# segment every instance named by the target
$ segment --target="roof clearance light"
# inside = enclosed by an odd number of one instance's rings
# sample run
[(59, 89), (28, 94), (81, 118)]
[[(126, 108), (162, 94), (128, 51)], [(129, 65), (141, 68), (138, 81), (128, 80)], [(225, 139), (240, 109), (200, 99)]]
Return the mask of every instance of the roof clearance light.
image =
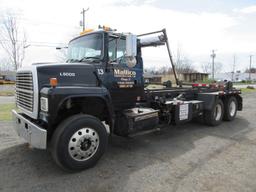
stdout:
[(113, 29), (108, 26), (104, 25), (103, 26), (99, 25), (98, 28), (99, 29), (101, 29), (105, 31), (116, 31), (116, 29)]
[(103, 28), (104, 31), (110, 31), (112, 29), (109, 27), (104, 25)]
[(83, 35), (91, 32), (95, 30), (91, 29), (85, 29), (84, 31), (79, 34), (82, 35)]

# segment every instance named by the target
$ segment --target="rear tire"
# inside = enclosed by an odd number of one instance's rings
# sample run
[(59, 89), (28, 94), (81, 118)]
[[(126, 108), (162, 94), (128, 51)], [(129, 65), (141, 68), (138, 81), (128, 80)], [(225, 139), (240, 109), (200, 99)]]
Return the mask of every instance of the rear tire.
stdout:
[(224, 107), (223, 103), (221, 99), (218, 99), (215, 104), (212, 110), (210, 111), (205, 111), (204, 114), (204, 121), (207, 125), (214, 126), (220, 125), (222, 121), (224, 113)]
[(106, 149), (108, 141), (108, 135), (106, 129), (99, 119), (93, 116), (87, 115), (75, 115), (70, 117), (65, 120), (59, 125), (55, 131), (51, 140), (51, 150), (52, 156), (56, 163), (62, 168), (69, 171), (80, 171), (94, 166), (98, 161), (104, 153)]
[(237, 100), (236, 98), (232, 96), (233, 97), (229, 97), (227, 100), (227, 102), (225, 102), (224, 107), (224, 115), (223, 119), (226, 121), (231, 121), (235, 119), (237, 112), (238, 105)]

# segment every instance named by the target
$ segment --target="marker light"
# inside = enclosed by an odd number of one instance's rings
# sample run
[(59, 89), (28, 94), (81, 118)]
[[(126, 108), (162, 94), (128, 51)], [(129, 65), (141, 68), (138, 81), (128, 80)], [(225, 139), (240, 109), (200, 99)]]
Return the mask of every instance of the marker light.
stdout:
[(84, 31), (79, 34), (81, 35), (85, 35), (83, 34), (89, 33), (93, 31), (93, 29), (85, 29)]
[(103, 25), (103, 30), (108, 31), (112, 30), (111, 29), (110, 27)]
[(116, 29), (113, 29), (108, 26), (104, 25), (103, 26), (99, 25), (98, 28), (99, 29), (101, 29), (105, 31), (116, 31)]
[(56, 87), (58, 83), (57, 78), (50, 78), (50, 84), (52, 87)]

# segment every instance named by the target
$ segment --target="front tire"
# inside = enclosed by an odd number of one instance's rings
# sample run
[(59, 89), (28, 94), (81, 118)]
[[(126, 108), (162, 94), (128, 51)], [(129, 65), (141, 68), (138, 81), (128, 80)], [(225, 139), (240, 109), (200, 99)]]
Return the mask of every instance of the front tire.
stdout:
[(207, 125), (214, 126), (220, 125), (222, 121), (224, 113), (224, 107), (223, 103), (221, 99), (218, 99), (215, 104), (212, 110), (208, 111), (205, 111), (204, 114), (204, 121)]
[(106, 149), (108, 141), (108, 134), (104, 126), (98, 118), (88, 115), (75, 115), (65, 120), (59, 125), (55, 131), (51, 140), (51, 150), (52, 156), (56, 163), (62, 168), (66, 170), (73, 171), (80, 171), (94, 166), (98, 161), (104, 153)]

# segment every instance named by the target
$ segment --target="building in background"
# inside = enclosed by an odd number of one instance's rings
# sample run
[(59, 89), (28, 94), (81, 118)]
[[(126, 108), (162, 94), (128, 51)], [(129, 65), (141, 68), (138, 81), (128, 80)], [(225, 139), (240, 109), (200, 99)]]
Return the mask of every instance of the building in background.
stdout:
[(6, 81), (15, 81), (16, 79), (16, 72), (12, 71), (0, 71), (0, 79)]
[(182, 80), (184, 82), (203, 82), (207, 80), (208, 80), (209, 76), (209, 74), (208, 73), (192, 72), (190, 73), (182, 73), (181, 76), (183, 78), (179, 79)]
[[(156, 84), (161, 84), (165, 82), (170, 81), (173, 83), (175, 83), (175, 78), (173, 74), (161, 74), (163, 75), (148, 73), (144, 73), (144, 79), (145, 83)], [(180, 80), (184, 82), (202, 82), (208, 80), (208, 78), (209, 74), (207, 73), (192, 72), (190, 73), (184, 73), (178, 74), (179, 81)]]
[(162, 75), (158, 75), (150, 73), (144, 73), (144, 82), (148, 84), (157, 84), (162, 83)]
[[(238, 71), (239, 72), (234, 73), (230, 72), (226, 73), (221, 73), (215, 74), (215, 80), (220, 81), (224, 81), (224, 80), (236, 82), (247, 81), (249, 80), (249, 75), (250, 77), (249, 73), (242, 73)], [(251, 73), (251, 79), (252, 81), (256, 81), (256, 73)]]

